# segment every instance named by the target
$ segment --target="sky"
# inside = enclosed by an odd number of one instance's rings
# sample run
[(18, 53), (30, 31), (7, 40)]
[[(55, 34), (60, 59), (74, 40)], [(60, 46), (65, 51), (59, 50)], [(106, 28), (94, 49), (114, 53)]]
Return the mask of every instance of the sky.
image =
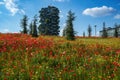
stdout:
[(73, 21), (74, 26), (74, 30), (78, 33), (75, 35), (80, 36), (82, 36), (84, 31), (85, 32), (87, 36), (88, 33), (87, 32), (88, 25), (91, 25), (92, 29), (92, 34), (94, 37), (95, 33), (95, 27), (93, 26), (97, 25), (96, 29), (97, 31), (97, 35), (99, 35), (99, 31), (102, 30), (103, 26), (102, 26), (104, 21), (106, 23), (106, 27), (114, 27), (114, 25), (115, 23), (120, 24), (120, 0), (0, 0), (0, 32), (5, 33), (15, 33), (20, 32), (21, 28), (20, 25), (20, 21), (23, 17), (23, 15), (27, 15), (29, 19), (28, 21), (28, 25), (33, 19), (34, 15), (36, 15), (36, 13), (39, 17), (39, 12), (41, 9), (42, 8), (49, 6), (49, 5), (54, 6), (58, 8), (60, 12), (59, 17), (60, 15), (60, 24), (59, 22), (60, 28), (60, 35), (62, 34), (62, 30), (63, 30), (66, 24), (67, 14), (69, 10), (70, 10), (75, 13), (75, 17), (76, 16), (74, 23)]

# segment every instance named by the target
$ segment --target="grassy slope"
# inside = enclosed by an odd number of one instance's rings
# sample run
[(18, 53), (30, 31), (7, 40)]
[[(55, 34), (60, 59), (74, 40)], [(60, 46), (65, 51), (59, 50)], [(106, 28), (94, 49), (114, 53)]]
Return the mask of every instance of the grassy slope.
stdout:
[(114, 38), (103, 39), (99, 38), (77, 38), (76, 41), (68, 41), (61, 37), (46, 36), (42, 36), (36, 39), (26, 35), (22, 35), (22, 36), (18, 34), (16, 35), (11, 35), (11, 33), (8, 37), (8, 35), (0, 35), (0, 43), (1, 51), (5, 48), (5, 50), (1, 53), (0, 58), (0, 80), (5, 80), (3, 79), (11, 80), (16, 79), (27, 80), (31, 79), (36, 80), (52, 80), (50, 79), (57, 80), (106, 80), (119, 80), (120, 78), (119, 73), (120, 75), (120, 39)]

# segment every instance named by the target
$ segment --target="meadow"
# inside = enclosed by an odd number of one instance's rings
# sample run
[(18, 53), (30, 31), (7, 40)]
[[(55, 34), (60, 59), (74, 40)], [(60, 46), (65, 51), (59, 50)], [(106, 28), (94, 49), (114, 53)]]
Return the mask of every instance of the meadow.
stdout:
[(0, 34), (0, 80), (120, 80), (120, 39), (118, 38), (104, 38), (106, 39), (100, 38), (87, 38), (77, 37), (75, 41), (68, 41), (63, 38), (65, 37), (47, 36), (41, 36), (37, 38), (34, 38), (28, 35), (14, 33), (16, 34)]

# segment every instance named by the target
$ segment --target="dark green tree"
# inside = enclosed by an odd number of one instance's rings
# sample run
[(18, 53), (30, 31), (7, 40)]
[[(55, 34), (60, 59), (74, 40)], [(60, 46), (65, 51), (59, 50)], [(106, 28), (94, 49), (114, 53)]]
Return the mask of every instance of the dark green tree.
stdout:
[(32, 35), (33, 29), (33, 23), (31, 22), (29, 26), (29, 34)]
[(90, 25), (88, 25), (88, 37), (91, 37), (92, 33), (91, 34), (92, 30), (92, 29)]
[(73, 22), (75, 19), (75, 15), (74, 17), (75, 14), (70, 10), (68, 13), (66, 24), (66, 27), (65, 36), (67, 40), (74, 40), (75, 38), (75, 34), (74, 36), (75, 32), (73, 28)]
[(40, 23), (39, 28), (38, 26), (39, 32), (41, 35), (59, 35), (59, 27), (60, 29), (59, 22), (59, 9), (53, 6), (49, 6), (45, 8), (43, 8), (39, 11), (40, 15), (39, 18), (40, 16), (40, 21), (39, 21)]
[(97, 25), (93, 26), (95, 27), (95, 37), (96, 35), (96, 29)]
[(104, 38), (108, 37), (106, 26), (104, 21), (103, 23), (103, 30), (102, 37)]
[(85, 37), (85, 32), (83, 32), (83, 37)]
[(21, 19), (21, 25), (22, 29), (21, 33), (26, 34), (28, 33), (27, 27), (28, 23), (28, 18), (25, 14), (23, 17), (23, 19)]
[(38, 37), (37, 26), (37, 15), (35, 15), (34, 18), (32, 28), (33, 29), (32, 32), (32, 36), (34, 37)]
[(114, 37), (118, 37), (118, 26), (119, 25), (115, 24), (115, 28)]
[(63, 32), (63, 36), (67, 35), (66, 34), (66, 27), (64, 27)]

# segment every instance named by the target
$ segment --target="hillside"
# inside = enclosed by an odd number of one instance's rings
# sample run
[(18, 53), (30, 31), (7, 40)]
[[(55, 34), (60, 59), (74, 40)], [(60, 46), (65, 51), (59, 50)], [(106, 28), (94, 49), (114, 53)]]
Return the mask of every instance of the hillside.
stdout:
[(64, 37), (48, 36), (39, 36), (38, 38), (34, 38), (28, 35), (20, 34), (15, 33), (17, 34), (0, 34), (0, 80), (28, 80), (120, 80), (120, 39), (118, 38), (108, 38), (104, 39), (100, 38), (83, 38), (77, 37), (76, 41), (67, 41)]

